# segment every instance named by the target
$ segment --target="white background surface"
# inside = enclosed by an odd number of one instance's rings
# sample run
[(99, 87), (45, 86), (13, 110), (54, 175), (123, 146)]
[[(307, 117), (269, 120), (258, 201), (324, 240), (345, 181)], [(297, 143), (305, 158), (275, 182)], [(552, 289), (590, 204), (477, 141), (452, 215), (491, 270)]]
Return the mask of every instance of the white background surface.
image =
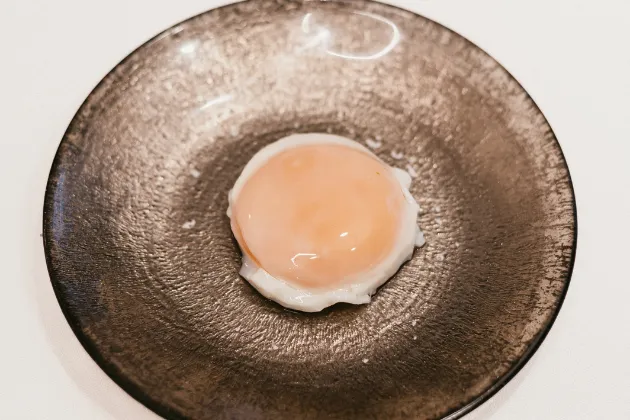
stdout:
[[(494, 56), (522, 83), (543, 110), (559, 138), (570, 167), (577, 197), (579, 225), (578, 253), (572, 283), (561, 314), (545, 342), (524, 370), (489, 402), (471, 414), (467, 419), (520, 420), (555, 420), (630, 419), (630, 315), (625, 307), (630, 297), (630, 231), (627, 219), (630, 215), (630, 4), (627, 0), (527, 0), (399, 0), (390, 2), (418, 11), (460, 32)], [(80, 104), (97, 82), (126, 54), (159, 31), (183, 19), (228, 1), (194, 0), (160, 2), (141, 0), (82, 1), (78, 0), (0, 0), (0, 262), (0, 417), (8, 419), (153, 419), (158, 418), (118, 388), (87, 355), (70, 330), (56, 302), (48, 279), (40, 236), (44, 188), (52, 159), (65, 128)]]

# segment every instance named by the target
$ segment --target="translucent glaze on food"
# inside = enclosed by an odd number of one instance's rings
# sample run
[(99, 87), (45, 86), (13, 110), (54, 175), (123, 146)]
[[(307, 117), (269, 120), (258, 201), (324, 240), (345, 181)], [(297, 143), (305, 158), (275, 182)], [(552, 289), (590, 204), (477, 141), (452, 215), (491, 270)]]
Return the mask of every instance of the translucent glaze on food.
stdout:
[(306, 311), (316, 311), (337, 302), (366, 303), (378, 287), (394, 274), (402, 263), (410, 258), (415, 244), (423, 241), (416, 224), (418, 207), (408, 191), (410, 177), (406, 172), (391, 168), (358, 143), (342, 137), (315, 133), (289, 136), (266, 147), (256, 154), (243, 171), (230, 194), (228, 214), (231, 218), (231, 226), (244, 255), (242, 275), (266, 296), (288, 307)]

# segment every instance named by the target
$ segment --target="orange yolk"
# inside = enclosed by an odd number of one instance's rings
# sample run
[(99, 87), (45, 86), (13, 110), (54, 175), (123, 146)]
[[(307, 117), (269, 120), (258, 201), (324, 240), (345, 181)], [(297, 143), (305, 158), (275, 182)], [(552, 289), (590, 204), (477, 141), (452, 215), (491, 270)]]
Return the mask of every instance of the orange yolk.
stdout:
[(299, 146), (276, 154), (249, 176), (232, 206), (232, 229), (242, 249), (258, 266), (273, 276), (297, 285), (313, 288), (333, 288), (354, 281), (353, 277), (370, 270), (384, 260), (392, 252), (401, 229), (401, 220), (406, 202), (400, 185), (389, 168), (368, 153), (345, 146), (325, 144)]

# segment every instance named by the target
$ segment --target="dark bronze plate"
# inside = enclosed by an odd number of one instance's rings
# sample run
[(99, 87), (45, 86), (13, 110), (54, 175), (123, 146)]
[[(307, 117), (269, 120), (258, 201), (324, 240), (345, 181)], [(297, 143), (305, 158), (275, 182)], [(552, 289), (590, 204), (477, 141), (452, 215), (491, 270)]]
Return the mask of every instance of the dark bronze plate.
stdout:
[[(366, 1), (303, 2), (262, 0), (220, 8), (187, 20), (147, 42), (115, 67), (91, 93), (70, 124), (54, 161), (45, 198), (44, 239), (51, 280), (63, 311), (82, 344), (103, 369), (130, 394), (164, 417), (202, 419), (457, 418), (481, 403), (506, 383), (534, 352), (554, 321), (568, 286), (576, 244), (575, 204), (568, 170), (551, 128), (524, 89), (492, 58), (459, 35), (427, 19), (394, 7)], [(264, 145), (292, 132), (334, 132), (377, 147), (375, 152), (388, 163), (416, 173), (411, 191), (424, 209), (419, 220), (428, 242), (376, 295), (370, 305), (338, 305), (316, 314), (295, 313), (263, 298), (238, 275), (240, 256), (225, 214), (228, 191), (249, 158)]]

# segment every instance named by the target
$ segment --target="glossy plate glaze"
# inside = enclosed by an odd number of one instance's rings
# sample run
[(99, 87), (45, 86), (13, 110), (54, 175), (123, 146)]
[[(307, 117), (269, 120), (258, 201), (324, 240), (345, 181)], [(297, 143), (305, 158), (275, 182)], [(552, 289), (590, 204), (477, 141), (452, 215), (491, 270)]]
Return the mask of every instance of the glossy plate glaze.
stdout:
[[(493, 59), (462, 37), (431, 21), (401, 9), (365, 1), (302, 2), (262, 0), (227, 6), (192, 18), (155, 37), (126, 58), (91, 93), (68, 128), (54, 162), (45, 198), (44, 239), (50, 275), (61, 306), (80, 341), (104, 370), (130, 394), (164, 417), (200, 419), (267, 418), (279, 419), (456, 418), (483, 402), (513, 376), (538, 346), (554, 320), (568, 286), (576, 243), (575, 205), (569, 174), (558, 144), (546, 120), (522, 87)], [(368, 306), (337, 305), (317, 314), (293, 313), (262, 297), (238, 275), (241, 258), (226, 215), (227, 193), (250, 157), (263, 146), (290, 133), (318, 131), (344, 135), (369, 146), (388, 164), (406, 169), (414, 178), (411, 190), (423, 209), (420, 219), (428, 243), (378, 292)]]

